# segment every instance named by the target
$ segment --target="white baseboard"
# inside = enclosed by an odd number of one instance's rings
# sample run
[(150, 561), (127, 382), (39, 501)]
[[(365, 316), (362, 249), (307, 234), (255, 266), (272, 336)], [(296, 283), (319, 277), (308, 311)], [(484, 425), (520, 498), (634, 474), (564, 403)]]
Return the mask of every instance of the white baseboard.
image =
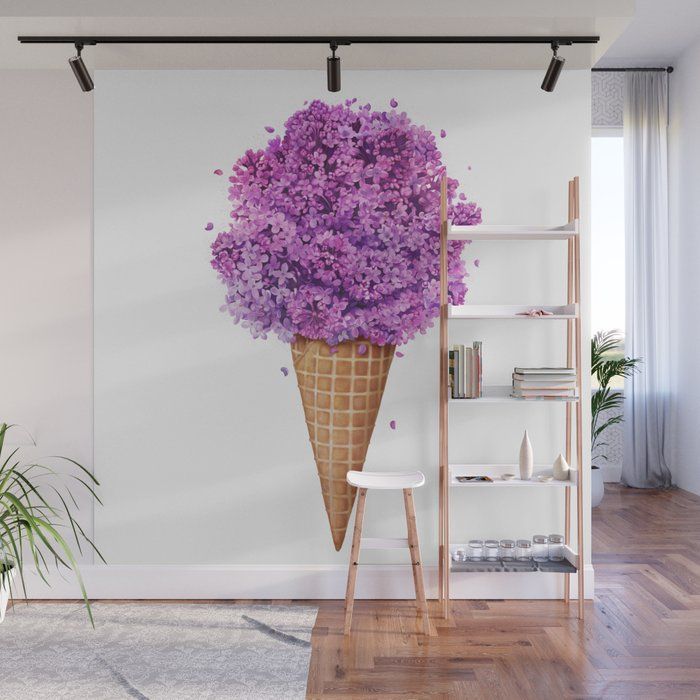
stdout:
[[(94, 599), (342, 599), (345, 594), (347, 567), (338, 565), (87, 565), (80, 568), (89, 596)], [(557, 599), (563, 596), (563, 576), (559, 574), (539, 573), (463, 573), (451, 575), (451, 597), (458, 599)], [(358, 575), (356, 597), (362, 599), (412, 599), (414, 594), (410, 567), (399, 565), (362, 565)], [(81, 597), (75, 578), (53, 577), (50, 588), (35, 575), (27, 573), (27, 597), (41, 599), (68, 599)], [(437, 566), (425, 567), (427, 597), (437, 598)], [(593, 598), (595, 572), (590, 564), (585, 569), (585, 598)], [(577, 577), (571, 575), (572, 597), (577, 595)], [(14, 594), (19, 597), (21, 592), (17, 589)]]

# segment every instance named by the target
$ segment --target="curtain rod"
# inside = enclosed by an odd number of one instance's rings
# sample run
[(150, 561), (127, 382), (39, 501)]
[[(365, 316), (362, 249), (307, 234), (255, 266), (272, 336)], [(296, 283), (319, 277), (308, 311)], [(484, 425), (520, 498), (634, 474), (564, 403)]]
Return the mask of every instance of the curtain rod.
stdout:
[(562, 45), (585, 44), (594, 44), (599, 42), (600, 37), (596, 35), (582, 36), (516, 36), (500, 35), (474, 36), (358, 36), (336, 35), (312, 36), (295, 35), (261, 36), (112, 36), (86, 35), (44, 36), (22, 35), (17, 37), (20, 43), (54, 44), (58, 43), (77, 44), (84, 46), (102, 44), (301, 44), (328, 44), (333, 43), (338, 45), (365, 44), (556, 44)]
[(663, 72), (672, 73), (674, 70), (673, 66), (668, 66), (666, 67), (640, 67), (618, 68), (592, 68), (591, 72)]

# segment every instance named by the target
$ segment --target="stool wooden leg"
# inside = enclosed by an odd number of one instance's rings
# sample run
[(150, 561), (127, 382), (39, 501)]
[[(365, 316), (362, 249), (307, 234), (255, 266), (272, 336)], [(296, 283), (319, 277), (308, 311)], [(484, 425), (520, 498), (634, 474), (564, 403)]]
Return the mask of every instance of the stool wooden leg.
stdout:
[(418, 537), (412, 489), (403, 489), (407, 524), (407, 531), (412, 567), (416, 597), (418, 611), (422, 614), (424, 634), (428, 635), (432, 634), (427, 610), (421, 557)]
[(359, 489), (356, 512), (348, 575), (345, 602), (345, 613), (344, 634), (349, 635), (351, 630), (355, 585), (359, 563), (360, 545), (367, 489)]

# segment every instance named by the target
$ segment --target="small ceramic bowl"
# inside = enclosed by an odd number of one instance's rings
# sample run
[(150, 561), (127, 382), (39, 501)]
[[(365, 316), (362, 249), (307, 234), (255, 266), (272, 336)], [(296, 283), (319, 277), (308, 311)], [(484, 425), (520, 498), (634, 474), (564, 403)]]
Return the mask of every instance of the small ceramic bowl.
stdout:
[(510, 481), (515, 479), (516, 478), (515, 474), (507, 473), (501, 475), (501, 479), (505, 481)]

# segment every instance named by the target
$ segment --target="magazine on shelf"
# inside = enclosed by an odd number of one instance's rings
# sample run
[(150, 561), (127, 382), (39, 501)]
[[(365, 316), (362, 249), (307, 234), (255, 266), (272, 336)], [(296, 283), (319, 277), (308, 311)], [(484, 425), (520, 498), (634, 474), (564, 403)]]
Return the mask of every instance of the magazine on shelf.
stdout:
[(556, 399), (565, 400), (578, 398), (576, 370), (568, 367), (562, 368), (544, 367), (540, 368), (515, 368), (512, 377), (512, 390), (511, 397), (524, 399)]
[(521, 389), (513, 388), (513, 396), (574, 396), (576, 395), (575, 389)]
[(483, 389), (482, 354), (482, 341), (474, 341), (473, 344), (475, 367), (475, 386), (474, 397), (479, 399), (482, 395)]
[(525, 380), (519, 379), (514, 376), (513, 381), (513, 387), (521, 389), (572, 389), (576, 387), (576, 383), (575, 380), (570, 381), (530, 379)]
[(576, 383), (576, 377), (567, 375), (558, 376), (556, 375), (525, 375), (514, 373), (512, 375), (514, 383), (529, 384), (535, 384), (548, 386), (557, 384), (561, 385), (574, 386)]

